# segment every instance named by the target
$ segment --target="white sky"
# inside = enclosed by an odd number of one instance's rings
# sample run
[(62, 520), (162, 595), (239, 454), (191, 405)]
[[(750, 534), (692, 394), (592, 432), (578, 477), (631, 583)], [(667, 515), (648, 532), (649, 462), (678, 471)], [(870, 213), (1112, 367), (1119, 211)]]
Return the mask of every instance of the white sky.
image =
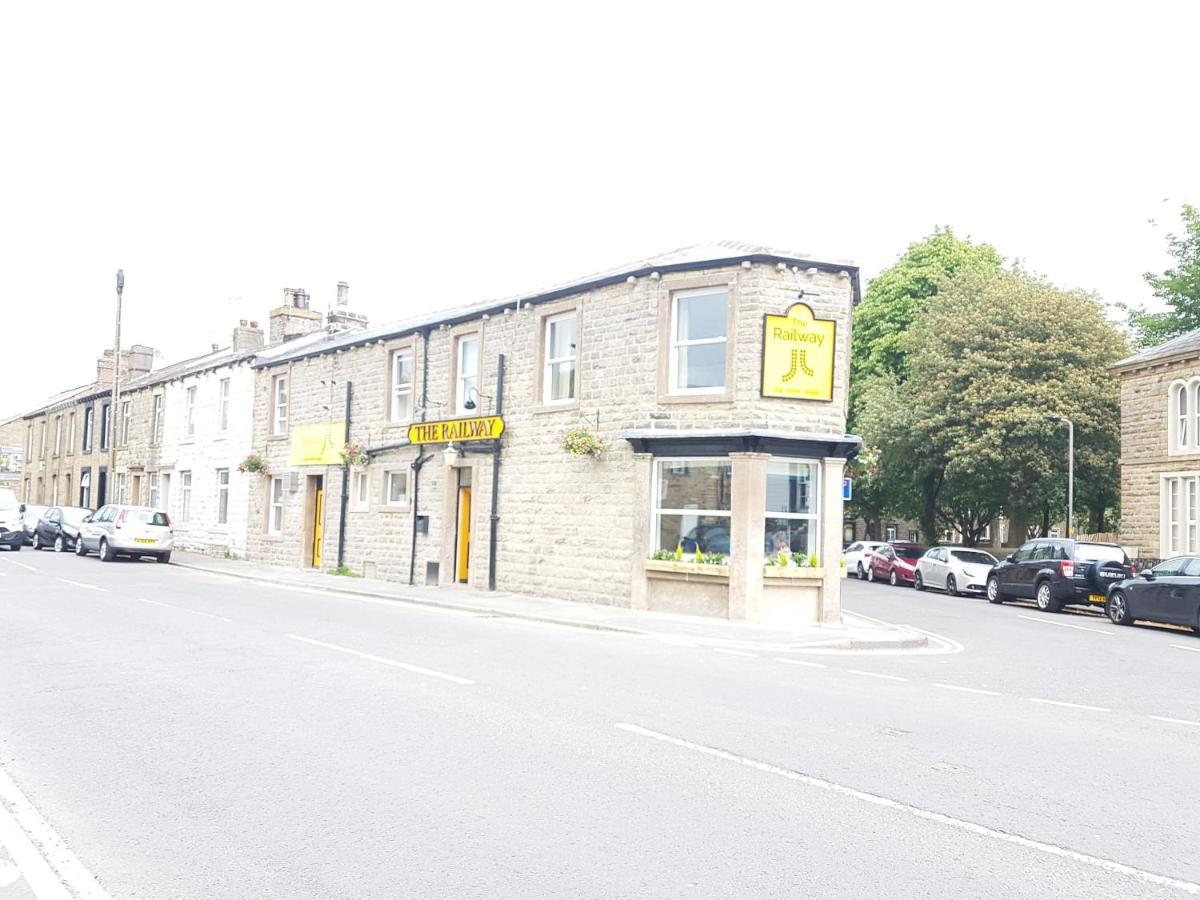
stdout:
[(379, 322), (425, 310), (530, 290), (689, 243), (726, 238), (857, 260), (869, 278), (939, 223), (994, 245), (1063, 286), (1093, 289), (1110, 302), (1149, 302), (1141, 272), (1166, 266), (1164, 231), (1146, 223), (1151, 217), (1174, 226), (1181, 202), (1200, 202), (1200, 118), (1196, 114), (1195, 40), (1200, 31), (1200, 3), (663, 3), (512, 3), (9, 3), (0, 18), (0, 253), (4, 282), (0, 304), (0, 415), (31, 409), (49, 394), (91, 380), (96, 356), (112, 342), (114, 271), (126, 269), (124, 340), (161, 348), (161, 365), (226, 343), (237, 318), (265, 319), (286, 286), (306, 288), (324, 311), (340, 279), (351, 283), (352, 307)]

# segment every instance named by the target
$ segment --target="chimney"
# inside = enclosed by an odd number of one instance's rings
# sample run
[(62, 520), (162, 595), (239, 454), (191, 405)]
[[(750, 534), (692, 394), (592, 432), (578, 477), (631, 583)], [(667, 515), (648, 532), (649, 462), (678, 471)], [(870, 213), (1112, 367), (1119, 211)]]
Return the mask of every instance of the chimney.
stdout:
[(113, 351), (107, 348), (97, 360), (97, 375), (96, 380), (99, 382), (112, 382), (114, 364), (113, 357)]
[(233, 332), (231, 347), (235, 354), (248, 353), (261, 349), (264, 345), (264, 334), (257, 321), (240, 320)]
[(329, 313), (327, 317), (328, 328), (330, 332), (334, 333), (365, 328), (367, 324), (367, 316), (360, 314), (354, 313), (349, 310), (349, 286), (346, 282), (342, 281), (337, 283), (337, 298), (335, 307)]
[(136, 344), (128, 348), (122, 355), (122, 372), (134, 376), (146, 374), (152, 370), (154, 361), (155, 351), (151, 346)]
[(309, 334), (321, 329), (322, 317), (319, 312), (309, 309), (310, 296), (302, 289), (285, 288), (284, 293), (284, 304), (270, 312), (270, 343), (275, 344)]

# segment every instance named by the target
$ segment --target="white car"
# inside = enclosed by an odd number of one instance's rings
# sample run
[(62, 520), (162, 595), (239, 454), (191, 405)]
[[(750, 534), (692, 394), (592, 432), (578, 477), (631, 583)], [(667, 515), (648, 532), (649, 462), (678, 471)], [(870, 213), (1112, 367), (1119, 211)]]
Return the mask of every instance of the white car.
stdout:
[(145, 507), (111, 504), (102, 507), (95, 513), (82, 519), (75, 547), (76, 556), (86, 556), (91, 552), (96, 552), (102, 562), (110, 562), (121, 556), (136, 559), (147, 556), (154, 557), (159, 563), (169, 563), (173, 547), (173, 527), (168, 515), (163, 511)]
[(858, 579), (865, 579), (866, 571), (869, 566), (869, 557), (876, 549), (886, 546), (888, 542), (880, 541), (857, 541), (848, 546), (843, 552), (843, 557), (846, 573), (855, 575)]
[(0, 488), (0, 546), (5, 547), (13, 551), (19, 551), (25, 542), (25, 534), (22, 524), (21, 507), (13, 491), (5, 488)]
[(988, 576), (994, 566), (998, 565), (997, 559), (985, 551), (973, 548), (955, 547), (937, 547), (931, 549), (918, 560), (914, 576), (914, 587), (918, 590), (929, 588), (940, 589), (953, 596), (965, 593), (985, 593)]

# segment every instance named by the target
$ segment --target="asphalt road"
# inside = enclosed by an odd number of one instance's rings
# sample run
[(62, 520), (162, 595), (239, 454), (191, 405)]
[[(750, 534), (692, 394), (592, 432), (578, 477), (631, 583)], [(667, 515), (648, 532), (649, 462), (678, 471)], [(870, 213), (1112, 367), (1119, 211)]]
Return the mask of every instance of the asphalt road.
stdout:
[[(244, 582), (151, 563), (113, 563), (28, 551), (0, 556), (0, 799), (9, 819), (34, 830), (77, 896), (97, 898), (470, 897), (1175, 897), (1200, 894), (1200, 638), (1167, 629), (1118, 629), (1103, 620), (848, 581), (845, 606), (858, 613), (927, 629), (962, 646), (956, 653), (814, 653), (782, 657), (701, 647)], [(4, 884), (17, 850), (0, 846), (0, 900), (42, 895), (22, 877)]]

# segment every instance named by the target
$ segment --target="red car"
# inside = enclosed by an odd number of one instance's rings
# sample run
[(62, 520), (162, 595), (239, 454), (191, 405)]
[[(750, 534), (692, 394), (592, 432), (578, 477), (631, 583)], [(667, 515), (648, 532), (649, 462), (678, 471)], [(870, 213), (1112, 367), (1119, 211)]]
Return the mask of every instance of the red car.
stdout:
[(900, 584), (913, 584), (916, 564), (927, 550), (917, 545), (907, 542), (891, 542), (884, 546), (876, 548), (869, 560), (870, 564), (867, 573), (867, 581), (887, 580), (893, 586)]

